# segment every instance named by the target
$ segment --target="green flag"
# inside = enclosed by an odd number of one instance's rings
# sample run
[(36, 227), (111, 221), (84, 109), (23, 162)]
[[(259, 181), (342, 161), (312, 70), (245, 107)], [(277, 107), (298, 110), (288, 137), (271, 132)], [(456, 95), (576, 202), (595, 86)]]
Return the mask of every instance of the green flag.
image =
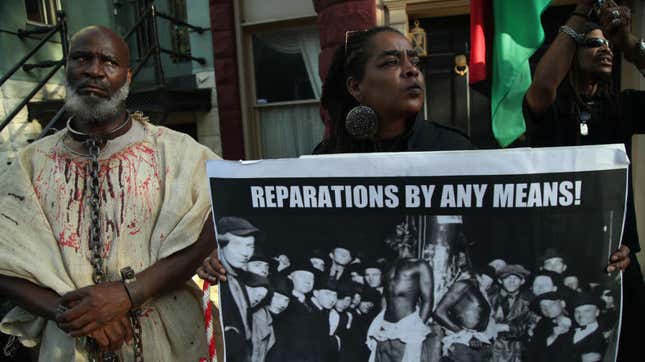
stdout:
[(491, 101), (492, 123), (494, 136), (502, 147), (506, 147), (526, 131), (525, 123), (522, 113), (522, 105), (523, 97), (531, 82), (529, 58), (542, 43), (544, 39), (544, 33), (540, 19), (541, 14), (549, 4), (551, 0), (494, 0), (493, 4), (494, 18), (493, 67)]

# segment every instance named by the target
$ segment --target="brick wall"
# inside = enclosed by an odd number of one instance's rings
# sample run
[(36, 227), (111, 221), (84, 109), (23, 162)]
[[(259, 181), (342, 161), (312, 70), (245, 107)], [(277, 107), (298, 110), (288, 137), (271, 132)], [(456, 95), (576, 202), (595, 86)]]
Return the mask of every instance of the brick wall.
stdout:
[(244, 144), (244, 135), (242, 119), (238, 71), (238, 61), (236, 52), (235, 29), (235, 24), (233, 0), (210, 0), (209, 5), (210, 9), (211, 25), (213, 44), (216, 85), (222, 149), (222, 157), (226, 159), (245, 159)]

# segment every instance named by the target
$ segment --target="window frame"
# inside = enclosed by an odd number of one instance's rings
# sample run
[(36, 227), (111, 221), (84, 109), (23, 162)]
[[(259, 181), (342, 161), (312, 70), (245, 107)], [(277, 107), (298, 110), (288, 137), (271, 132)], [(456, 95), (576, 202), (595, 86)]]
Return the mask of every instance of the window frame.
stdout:
[(62, 5), (61, 0), (23, 0), (23, 4), (25, 9), (25, 15), (28, 16), (27, 11), (27, 1), (36, 1), (38, 5), (39, 10), (41, 17), (44, 17), (44, 22), (42, 22), (30, 19), (27, 16), (26, 24), (37, 26), (45, 26), (56, 25), (56, 11), (62, 10)]
[(315, 98), (310, 99), (278, 102), (273, 102), (262, 104), (257, 104), (257, 94), (253, 47), (253, 35), (258, 33), (283, 30), (303, 27), (316, 26), (317, 17), (305, 17), (307, 18), (292, 19), (276, 22), (260, 24), (241, 24), (242, 36), (241, 42), (242, 42), (241, 52), (243, 61), (242, 68), (246, 76), (240, 84), (242, 91), (245, 94), (246, 102), (241, 106), (246, 108), (246, 118), (247, 134), (249, 136), (244, 138), (245, 148), (247, 151), (247, 159), (262, 159), (264, 146), (262, 142), (260, 119), (260, 110), (265, 109), (297, 105), (314, 104), (320, 104), (320, 100)]

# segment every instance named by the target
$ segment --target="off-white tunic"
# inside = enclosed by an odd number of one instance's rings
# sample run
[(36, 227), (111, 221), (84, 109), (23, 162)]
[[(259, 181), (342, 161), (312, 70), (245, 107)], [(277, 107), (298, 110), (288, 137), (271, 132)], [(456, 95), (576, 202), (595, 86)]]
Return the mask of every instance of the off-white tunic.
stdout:
[[(108, 142), (100, 157), (101, 233), (108, 280), (120, 280), (119, 269), (130, 265), (137, 273), (161, 259), (187, 247), (195, 242), (209, 213), (209, 189), (205, 172), (205, 160), (217, 158), (215, 154), (186, 135), (148, 123), (141, 114), (135, 114), (132, 128), (125, 134)], [(86, 157), (75, 153), (84, 150), (62, 130), (29, 146), (21, 152), (14, 163), (0, 177), (0, 274), (22, 278), (54, 290), (60, 295), (85, 286), (92, 285), (89, 242), (90, 209)], [(207, 354), (203, 320), (198, 290), (191, 280), (182, 288), (143, 305), (142, 319), (144, 358), (148, 361), (196, 361)], [(3, 320), (0, 326), (2, 332), (20, 337), (21, 342), (28, 346), (40, 345), (40, 361), (85, 361), (85, 338), (72, 339), (55, 325), (20, 308), (14, 308)], [(121, 350), (127, 361), (132, 359), (131, 346), (126, 346)]]

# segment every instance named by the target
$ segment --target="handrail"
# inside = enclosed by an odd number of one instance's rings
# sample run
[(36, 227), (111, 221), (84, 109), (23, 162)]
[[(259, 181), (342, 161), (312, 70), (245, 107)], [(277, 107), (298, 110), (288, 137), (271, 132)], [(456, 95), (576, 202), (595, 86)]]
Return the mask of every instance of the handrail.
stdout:
[[(17, 35), (22, 38), (34, 34), (45, 34), (38, 44), (4, 75), (0, 79), (0, 86), (21, 68), (26, 71), (36, 68), (53, 67), (31, 92), (0, 122), (0, 133), (20, 111), (44, 86), (65, 63), (68, 52), (67, 29), (64, 11), (57, 11), (57, 24), (50, 27), (41, 27), (31, 30), (19, 30)], [(210, 29), (193, 25), (164, 13), (158, 11), (153, 3), (142, 15), (141, 17), (127, 33), (124, 37), (126, 41), (142, 27), (147, 20), (151, 20), (152, 40), (153, 45), (147, 50), (144, 56), (133, 70), (132, 80), (136, 76), (151, 57), (155, 57), (155, 78), (158, 82), (165, 83), (165, 79), (161, 61), (161, 53), (169, 54), (180, 58), (192, 60), (205, 65), (206, 59), (199, 57), (193, 57), (191, 53), (182, 54), (160, 46), (158, 33), (157, 18), (162, 18), (178, 26), (186, 27), (200, 34)], [(57, 31), (61, 36), (61, 43), (63, 58), (58, 61), (46, 61), (34, 64), (26, 63)], [(42, 130), (37, 139), (44, 137), (58, 120), (63, 116), (65, 109), (63, 106)]]
[(131, 81), (133, 81), (137, 75), (146, 63), (153, 53), (153, 48), (149, 48), (146, 53), (142, 59), (137, 65), (132, 72)]
[(175, 56), (176, 57), (195, 61), (201, 64), (203, 66), (206, 62), (205, 58), (201, 57), (194, 57), (190, 55), (191, 53), (186, 54), (180, 53), (167, 49), (163, 48), (159, 48), (162, 53), (164, 53)]
[(21, 38), (29, 36), (33, 34), (40, 34), (47, 33), (51, 30), (55, 29), (57, 25), (48, 25), (46, 26), (42, 26), (29, 30), (18, 29), (17, 34)]
[(62, 116), (65, 112), (65, 108), (63, 105), (56, 114), (47, 124), (42, 130), (40, 134), (38, 135), (36, 139), (40, 139), (47, 135), (47, 134), (53, 126)]
[(135, 30), (139, 28), (147, 18), (149, 13), (151, 9), (147, 9), (142, 15), (141, 17), (126, 34), (123, 38), (126, 42), (130, 37), (131, 35), (135, 33)]
[[(0, 132), (9, 124), (22, 109), (45, 85), (65, 64), (68, 51), (67, 34), (67, 26), (64, 12), (60, 10), (56, 12), (57, 24), (52, 26), (42, 27), (27, 31), (19, 30), (17, 35), (22, 38), (34, 34), (38, 34), (47, 33), (32, 50), (27, 53), (23, 58), (6, 73), (0, 79), (0, 86), (3, 84), (21, 68), (25, 71), (29, 71), (34, 68), (54, 67), (46, 75), (29, 93), (23, 100), (6, 115), (0, 124)], [(62, 59), (57, 61), (46, 61), (34, 64), (26, 63), (44, 44), (50, 40), (53, 35), (58, 32), (60, 34), (62, 54)]]
[(28, 53), (13, 67), (5, 74), (0, 78), (0, 87), (7, 80), (19, 69), (49, 40), (55, 33), (61, 29), (61, 25), (59, 24), (50, 30), (44, 38), (39, 42), (37, 46)]
[(201, 57), (193, 57), (191, 52), (183, 54), (160, 46), (157, 18), (161, 18), (179, 26), (186, 27), (195, 31), (201, 34), (209, 29), (188, 23), (157, 10), (155, 5), (151, 4), (143, 13), (139, 20), (129, 29), (123, 37), (126, 41), (149, 21), (151, 33), (150, 40), (152, 44), (145, 52), (133, 69), (132, 80), (137, 76), (151, 57), (155, 59), (154, 69), (155, 81), (161, 84), (165, 84), (165, 76), (161, 60), (161, 53), (172, 55), (178, 58), (195, 61), (203, 65), (206, 63), (206, 59)]
[(47, 75), (44, 79), (42, 79), (36, 87), (22, 100), (18, 106), (16, 106), (8, 116), (6, 116), (0, 125), (0, 133), (7, 125), (20, 111), (33, 97), (53, 76), (66, 62), (62, 59)]
[(193, 25), (176, 18), (166, 14), (162, 12), (157, 11), (157, 16), (158, 16), (171, 22), (174, 24), (178, 25), (192, 29), (196, 31), (200, 34), (209, 29)]

